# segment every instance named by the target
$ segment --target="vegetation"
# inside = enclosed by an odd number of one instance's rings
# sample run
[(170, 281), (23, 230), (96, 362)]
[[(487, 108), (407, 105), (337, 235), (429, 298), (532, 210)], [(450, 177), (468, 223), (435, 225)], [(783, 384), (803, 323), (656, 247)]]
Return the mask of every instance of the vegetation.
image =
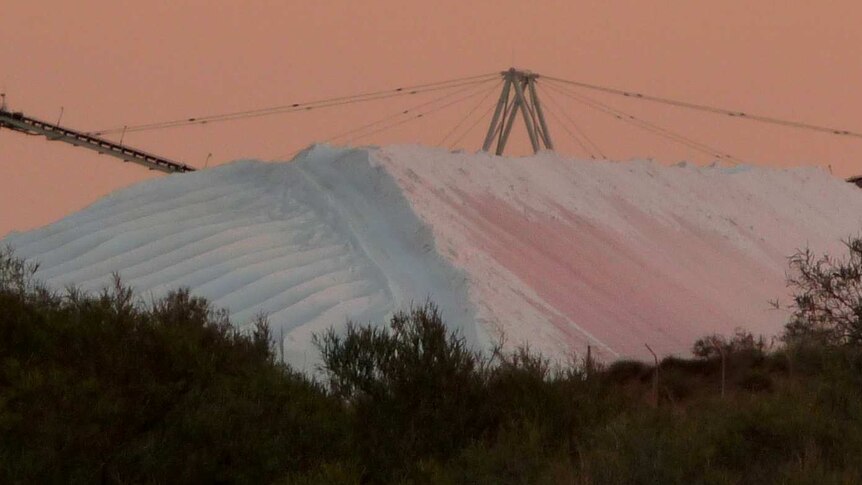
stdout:
[(654, 366), (630, 360), (602, 366), (590, 361), (559, 366), (526, 349), (477, 353), (445, 325), (433, 303), (394, 315), (387, 327), (349, 325), (345, 333), (328, 332), (315, 339), (324, 361), (318, 379), (294, 371), (276, 360), (263, 317), (241, 332), (207, 302), (180, 289), (149, 305), (134, 300), (132, 291), (119, 283), (95, 296), (75, 289), (53, 292), (31, 278), (35, 268), (7, 253), (0, 255), (0, 483), (147, 483), (151, 482), (328, 483), (862, 483), (862, 347), (860, 339), (862, 243), (851, 240), (849, 260), (822, 260), (803, 252), (793, 259), (792, 285), (798, 290), (783, 344), (770, 350), (761, 340), (741, 330), (731, 337), (709, 336), (695, 343), (692, 359), (666, 358), (660, 363), (658, 396), (653, 394)]

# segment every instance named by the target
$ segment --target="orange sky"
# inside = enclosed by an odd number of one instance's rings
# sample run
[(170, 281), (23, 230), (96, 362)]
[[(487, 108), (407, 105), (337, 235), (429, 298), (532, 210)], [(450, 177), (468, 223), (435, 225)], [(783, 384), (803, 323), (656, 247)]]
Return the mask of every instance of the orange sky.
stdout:
[[(0, 82), (12, 108), (54, 122), (64, 106), (63, 124), (86, 130), (271, 106), (491, 72), (515, 65), (556, 76), (854, 130), (862, 130), (862, 28), (862, 3), (854, 0), (807, 2), (732, 0), (713, 2), (687, 0), (641, 1), (411, 1), (407, 0), (319, 1), (134, 1), (108, 0), (75, 2), (7, 0), (0, 7)], [(60, 143), (0, 130), (0, 234), (40, 226), (79, 209), (111, 191), (157, 175), (142, 168)], [(239, 158), (283, 159), (305, 145), (393, 112), (417, 101), (405, 100), (213, 125), (129, 134), (124, 140), (131, 145), (200, 167), (210, 152), (213, 165)], [(769, 166), (831, 165), (837, 175), (862, 174), (862, 140), (801, 132), (688, 112), (595, 94), (599, 99), (723, 149), (746, 160)], [(611, 159), (640, 157), (707, 162), (709, 158), (570, 103), (571, 114)], [(470, 106), (465, 105), (356, 143), (438, 142)], [(552, 124), (550, 128), (561, 152), (583, 156), (566, 132)], [(479, 147), (481, 125), (461, 144), (471, 150)]]

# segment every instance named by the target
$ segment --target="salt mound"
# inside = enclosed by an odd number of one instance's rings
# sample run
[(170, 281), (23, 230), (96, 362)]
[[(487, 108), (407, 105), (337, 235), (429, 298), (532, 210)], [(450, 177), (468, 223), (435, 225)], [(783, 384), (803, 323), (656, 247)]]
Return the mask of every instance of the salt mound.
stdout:
[(236, 322), (248, 321), (257, 311), (269, 314), (276, 335), (284, 335), (288, 360), (299, 366), (309, 361), (311, 334), (350, 320), (380, 323), (395, 310), (430, 298), (439, 304), (447, 321), (479, 346), (504, 335), (508, 345), (526, 344), (555, 358), (593, 346), (599, 357), (645, 357), (645, 343), (663, 354), (687, 352), (696, 337), (741, 327), (771, 336), (780, 330), (787, 315), (771, 308), (767, 301), (785, 296), (786, 257), (807, 244), (817, 251), (841, 251), (841, 239), (857, 233), (862, 217), (862, 191), (815, 168), (781, 170), (740, 167), (663, 166), (649, 161), (620, 163), (570, 160), (549, 152), (526, 158), (504, 158), (407, 146), (342, 150), (318, 145), (298, 156), (293, 163), (236, 162), (222, 167), (145, 182), (113, 194), (82, 211), (41, 229), (5, 238), (19, 255), (40, 262), (39, 276), (55, 287), (75, 283), (86, 289), (100, 289), (116, 271), (143, 296), (156, 296), (181, 285), (231, 310)]

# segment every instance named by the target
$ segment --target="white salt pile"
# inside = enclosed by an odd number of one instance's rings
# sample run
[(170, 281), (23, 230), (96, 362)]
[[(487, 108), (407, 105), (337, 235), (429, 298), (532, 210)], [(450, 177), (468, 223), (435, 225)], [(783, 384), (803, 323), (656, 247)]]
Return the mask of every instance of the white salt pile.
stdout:
[(571, 160), (549, 153), (523, 158), (504, 158), (407, 146), (366, 149), (339, 149), (316, 145), (289, 163), (239, 162), (191, 174), (173, 175), (118, 191), (78, 213), (41, 229), (5, 237), (19, 255), (40, 262), (39, 277), (58, 288), (71, 283), (98, 290), (116, 271), (146, 299), (182, 285), (230, 310), (236, 322), (248, 321), (258, 312), (268, 313), (276, 336), (283, 334), (289, 361), (300, 366), (309, 361), (311, 335), (350, 320), (379, 323), (394, 311), (430, 298), (439, 304), (447, 321), (479, 345), (504, 335), (508, 345), (528, 344), (557, 359), (592, 345), (599, 357), (646, 357), (645, 342), (660, 353), (686, 353), (694, 339), (710, 332), (728, 333), (738, 326), (769, 336), (779, 332), (787, 315), (770, 307), (769, 300), (785, 297), (786, 256), (807, 245), (818, 251), (841, 252), (841, 240), (858, 233), (862, 219), (862, 190), (815, 168), (783, 170), (740, 167), (665, 166), (649, 162), (621, 163)]

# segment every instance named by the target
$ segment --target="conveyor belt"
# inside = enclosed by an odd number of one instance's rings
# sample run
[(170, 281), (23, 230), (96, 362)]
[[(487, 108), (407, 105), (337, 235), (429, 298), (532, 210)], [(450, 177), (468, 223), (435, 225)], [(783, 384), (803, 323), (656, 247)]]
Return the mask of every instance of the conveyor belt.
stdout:
[(195, 171), (193, 167), (117, 143), (60, 126), (29, 117), (19, 112), (12, 112), (0, 109), (0, 128), (6, 128), (16, 131), (34, 135), (41, 135), (52, 141), (61, 141), (96, 151), (100, 153), (116, 157), (124, 161), (136, 163), (149, 168), (167, 173)]

